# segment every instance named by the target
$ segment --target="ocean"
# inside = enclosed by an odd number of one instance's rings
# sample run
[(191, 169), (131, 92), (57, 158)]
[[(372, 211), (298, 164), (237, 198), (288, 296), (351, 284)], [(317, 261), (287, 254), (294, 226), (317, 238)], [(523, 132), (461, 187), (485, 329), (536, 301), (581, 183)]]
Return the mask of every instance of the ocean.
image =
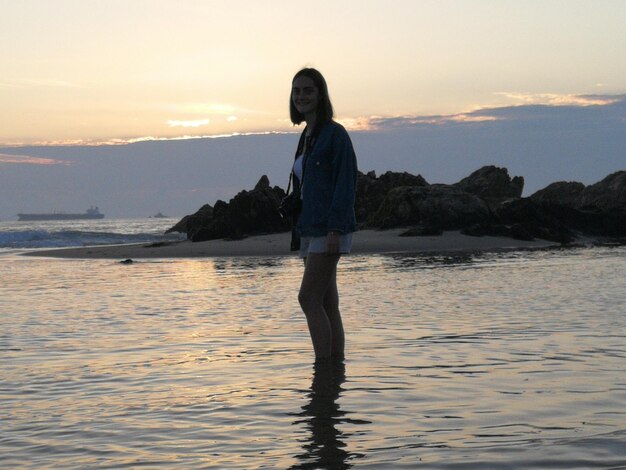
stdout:
[(19, 256), (21, 251), (70, 244), (156, 241), (172, 221), (92, 221), (82, 226), (16, 227), (17, 222), (1, 222), (0, 285), (0, 468), (12, 468), (403, 469), (569, 469), (626, 468), (626, 288), (626, 246), (496, 253), (364, 255), (349, 255), (340, 260), (338, 279), (347, 341), (345, 362), (315, 366), (306, 324), (296, 300), (303, 264), (293, 257), (250, 257), (140, 260), (130, 265), (114, 260), (71, 260)]
[(164, 235), (165, 231), (177, 223), (180, 219), (165, 217), (163, 218), (117, 219), (106, 219), (63, 221), (0, 221), (0, 254), (26, 249), (53, 248), (149, 242), (154, 242), (184, 239), (184, 234), (172, 234)]

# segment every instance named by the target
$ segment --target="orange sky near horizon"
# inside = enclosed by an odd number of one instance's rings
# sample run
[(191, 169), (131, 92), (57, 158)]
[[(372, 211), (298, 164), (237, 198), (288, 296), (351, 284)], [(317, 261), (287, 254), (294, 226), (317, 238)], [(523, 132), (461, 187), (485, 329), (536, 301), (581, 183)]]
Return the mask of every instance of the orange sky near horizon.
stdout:
[(318, 1), (311, 5), (279, 0), (264, 3), (242, 0), (161, 2), (145, 1), (22, 0), (17, 2), (0, 0), (0, 64), (0, 146), (58, 142), (84, 143), (154, 138), (167, 138), (291, 130), (287, 108), (291, 76), (302, 66), (316, 66), (326, 76), (338, 119), (351, 128), (367, 128), (371, 117), (418, 116), (462, 114), (479, 108), (528, 104), (581, 103), (580, 95), (626, 94), (626, 36), (622, 30), (626, 19), (626, 2), (603, 0), (530, 0), (525, 2), (482, 0)]

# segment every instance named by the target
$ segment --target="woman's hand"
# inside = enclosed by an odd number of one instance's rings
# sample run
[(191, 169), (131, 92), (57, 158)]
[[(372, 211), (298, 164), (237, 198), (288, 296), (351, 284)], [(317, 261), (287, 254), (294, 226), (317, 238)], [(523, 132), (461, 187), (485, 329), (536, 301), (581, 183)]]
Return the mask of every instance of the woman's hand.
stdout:
[(326, 240), (327, 250), (327, 254), (339, 254), (339, 249), (340, 233), (335, 231), (328, 231)]

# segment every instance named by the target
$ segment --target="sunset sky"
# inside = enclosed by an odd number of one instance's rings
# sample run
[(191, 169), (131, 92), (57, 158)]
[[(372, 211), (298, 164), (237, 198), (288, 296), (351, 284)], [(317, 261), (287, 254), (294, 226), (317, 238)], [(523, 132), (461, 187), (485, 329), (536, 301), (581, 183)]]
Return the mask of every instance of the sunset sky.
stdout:
[(479, 109), (529, 104), (572, 105), (602, 105), (609, 101), (588, 95), (604, 96), (626, 94), (626, 0), (457, 0), (363, 0), (300, 2), (281, 0), (170, 1), (124, 0), (0, 0), (0, 146), (59, 143), (90, 143), (156, 138), (290, 130), (287, 102), (292, 75), (303, 66), (316, 66), (326, 75), (339, 120), (352, 129), (375, 129), (376, 120), (398, 117), (452, 116), (460, 120)]

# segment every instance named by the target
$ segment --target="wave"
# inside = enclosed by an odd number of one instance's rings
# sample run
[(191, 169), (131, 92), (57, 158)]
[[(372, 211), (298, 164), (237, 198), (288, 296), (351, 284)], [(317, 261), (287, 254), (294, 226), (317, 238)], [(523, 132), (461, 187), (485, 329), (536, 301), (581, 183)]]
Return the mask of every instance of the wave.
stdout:
[(82, 231), (72, 230), (51, 231), (38, 229), (40, 230), (32, 230), (0, 232), (0, 248), (53, 248), (118, 244), (138, 243), (177, 240), (181, 239), (180, 235), (174, 234), (165, 235), (150, 233), (139, 233), (129, 234), (109, 232)]

